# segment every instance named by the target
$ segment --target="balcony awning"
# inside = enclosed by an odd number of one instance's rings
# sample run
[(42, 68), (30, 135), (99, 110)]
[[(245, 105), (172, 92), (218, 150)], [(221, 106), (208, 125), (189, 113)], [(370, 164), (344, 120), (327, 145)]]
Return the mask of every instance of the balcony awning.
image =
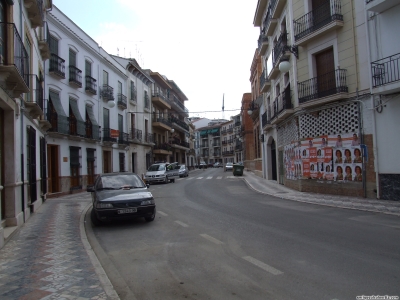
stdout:
[(219, 128), (213, 128), (215, 129), (211, 129), (209, 133), (213, 134), (211, 133), (217, 133), (219, 130)]
[(208, 130), (202, 130), (201, 132), (200, 130), (200, 135), (203, 135), (207, 134)]
[(68, 118), (62, 106), (60, 98), (58, 93), (56, 93), (50, 90), (49, 93), (49, 97), (55, 110), (57, 114), (57, 118), (58, 132), (63, 133), (68, 133)]
[(97, 122), (93, 111), (93, 107), (90, 105), (86, 105), (86, 111), (89, 118), (92, 124), (92, 132), (94, 140), (99, 138), (99, 133), (98, 126), (99, 126)]
[(77, 131), (78, 135), (85, 136), (85, 123), (81, 115), (80, 114), (77, 102), (77, 100), (70, 98), (69, 101), (70, 107), (72, 111), (72, 112), (77, 120)]

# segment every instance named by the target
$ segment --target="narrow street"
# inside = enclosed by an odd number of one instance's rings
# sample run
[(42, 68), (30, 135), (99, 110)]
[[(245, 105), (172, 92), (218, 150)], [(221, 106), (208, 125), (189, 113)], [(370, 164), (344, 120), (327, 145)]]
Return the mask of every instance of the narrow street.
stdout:
[[(117, 222), (92, 229), (95, 235), (88, 239), (121, 299), (345, 299), (355, 299), (359, 295), (399, 295), (400, 253), (400, 242), (399, 238), (400, 218), (396, 216), (307, 204), (259, 194), (248, 187), (242, 179), (219, 168), (195, 171), (186, 178), (178, 179), (176, 183), (153, 185), (149, 187), (157, 202), (157, 217), (153, 223), (145, 223), (142, 219), (131, 222)], [(86, 221), (87, 231), (91, 231), (90, 222)]]

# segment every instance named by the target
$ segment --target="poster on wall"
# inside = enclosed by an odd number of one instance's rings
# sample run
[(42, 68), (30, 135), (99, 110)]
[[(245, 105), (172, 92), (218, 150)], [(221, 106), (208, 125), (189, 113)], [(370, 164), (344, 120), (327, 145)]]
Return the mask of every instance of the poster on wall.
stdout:
[(333, 180), (337, 181), (348, 182), (353, 181), (358, 182), (362, 182), (362, 163), (363, 161), (361, 148), (358, 135), (353, 132), (348, 134), (334, 135), (326, 135), (318, 137), (308, 138), (300, 141), (294, 142), (284, 147), (284, 161), (286, 174), (286, 178), (291, 180), (302, 179), (316, 179), (329, 181)]

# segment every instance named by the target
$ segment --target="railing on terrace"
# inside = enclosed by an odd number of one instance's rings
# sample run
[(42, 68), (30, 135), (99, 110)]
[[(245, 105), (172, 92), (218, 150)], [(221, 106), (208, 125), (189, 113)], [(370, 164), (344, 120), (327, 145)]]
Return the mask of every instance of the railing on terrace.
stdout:
[(400, 80), (400, 53), (394, 55), (375, 61), (371, 63), (372, 79), (372, 86), (377, 87), (394, 82)]
[(158, 118), (154, 118), (155, 123), (156, 122), (159, 122), (164, 124), (170, 127), (172, 126), (172, 123), (168, 120), (160, 117)]
[(158, 97), (169, 103), (170, 101), (166, 96), (165, 94), (160, 91), (152, 91), (152, 97)]
[(16, 27), (14, 23), (10, 23), (0, 22), (0, 38), (2, 42), (3, 47), (7, 47), (7, 41), (8, 38), (12, 37), (12, 44), (8, 46), (8, 48), (13, 50), (13, 57), (7, 57), (6, 53), (1, 53), (0, 62), (1, 65), (14, 65), (23, 79), (26, 85), (29, 87), (29, 72), (30, 74), (29, 65), (29, 57), (21, 38)]
[(268, 80), (268, 79), (266, 75), (266, 70), (264, 69), (260, 77), (260, 89), (262, 89), (262, 88)]
[(69, 68), (69, 82), (75, 83), (77, 85), (81, 87), (82, 87), (82, 71), (76, 67), (72, 65), (70, 65)]
[(111, 137), (111, 129), (109, 128), (103, 128), (103, 141), (117, 142), (117, 139), (113, 137)]
[(189, 143), (181, 140), (179, 139), (173, 139), (172, 141), (172, 145), (173, 144), (181, 146), (188, 148), (190, 147)]
[(171, 151), (172, 149), (171, 145), (167, 143), (163, 143), (161, 144), (155, 144), (153, 148), (155, 150), (162, 150)]
[(119, 133), (118, 144), (129, 144), (128, 137), (129, 139), (129, 134), (121, 131)]
[(288, 85), (282, 93), (277, 97), (273, 103), (273, 108), (274, 106), (272, 119), (276, 118), (279, 114), (285, 110), (294, 108), (293, 107), (291, 101), (290, 88), (290, 84), (288, 84)]
[(333, 71), (317, 77), (298, 83), (299, 103), (304, 103), (308, 101), (344, 92), (348, 92), (348, 88), (346, 82), (346, 77), (347, 69), (338, 69)]
[(170, 94), (170, 98), (169, 100), (171, 101), (181, 108), (184, 112), (188, 112), (188, 109), (184, 106), (185, 105), (181, 103), (175, 95), (173, 95), (171, 96)]
[(263, 30), (269, 26), (272, 19), (272, 14), (276, 6), (278, 0), (272, 0), (269, 5), (268, 7), (266, 16), (263, 23)]
[(258, 48), (259, 50), (262, 46), (263, 42), (268, 42), (268, 36), (264, 35), (266, 34), (261, 33), (258, 40)]
[(127, 97), (124, 95), (120, 93), (116, 96), (118, 97), (117, 104), (120, 107), (126, 109), (127, 107)]
[(52, 72), (63, 78), (65, 78), (65, 60), (53, 53), (51, 53), (50, 62), (49, 72)]
[(234, 151), (233, 150), (229, 150), (227, 151), (223, 151), (222, 154), (223, 156), (228, 155), (233, 155)]
[(262, 115), (262, 126), (263, 128), (267, 125), (271, 123), (271, 114), (269, 110), (265, 111)]
[(97, 94), (97, 83), (96, 79), (95, 79), (88, 75), (86, 75), (85, 78), (85, 91), (89, 92), (95, 95)]
[(272, 52), (272, 61), (274, 66), (275, 66), (282, 54), (282, 53), (286, 51), (288, 47), (287, 44), (287, 32), (286, 30), (282, 32), (278, 39), (276, 44), (275, 45)]
[(102, 97), (108, 100), (114, 100), (113, 88), (107, 84), (103, 84), (103, 90), (102, 88), (101, 93)]
[[(28, 94), (28, 98), (27, 102), (31, 102), (35, 103), (40, 107), (43, 112), (44, 110), (44, 90), (42, 86), (42, 82), (41, 82), (36, 74), (29, 74), (31, 75), (31, 79), (30, 80), (32, 84), (31, 89), (31, 93)], [(32, 95), (29, 94), (33, 93), (32, 94)]]
[(134, 128), (130, 130), (129, 137), (132, 140), (136, 139), (138, 140), (142, 140), (142, 130), (136, 129)]
[(144, 141), (147, 143), (153, 143), (153, 135), (150, 133), (145, 133), (144, 136)]
[(187, 124), (183, 121), (172, 115), (171, 116), (170, 114), (169, 119), (172, 123), (175, 123), (186, 130), (189, 131), (189, 125)]
[(341, 13), (341, 0), (328, 0), (324, 3), (303, 16), (296, 20), (294, 20), (294, 27), (295, 41), (296, 41), (321, 28), (333, 21), (338, 20), (343, 21), (343, 16)]

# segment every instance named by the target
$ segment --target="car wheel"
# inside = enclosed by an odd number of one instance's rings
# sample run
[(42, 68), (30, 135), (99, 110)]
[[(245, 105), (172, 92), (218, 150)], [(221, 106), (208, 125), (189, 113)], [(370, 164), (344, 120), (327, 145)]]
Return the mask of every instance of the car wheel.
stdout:
[(102, 225), (102, 222), (98, 219), (96, 215), (93, 207), (92, 206), (91, 215), (91, 221), (94, 226), (98, 226)]
[(154, 221), (156, 213), (156, 209), (154, 209), (154, 211), (152, 215), (147, 217), (145, 217), (145, 221), (147, 222), (151, 222)]

